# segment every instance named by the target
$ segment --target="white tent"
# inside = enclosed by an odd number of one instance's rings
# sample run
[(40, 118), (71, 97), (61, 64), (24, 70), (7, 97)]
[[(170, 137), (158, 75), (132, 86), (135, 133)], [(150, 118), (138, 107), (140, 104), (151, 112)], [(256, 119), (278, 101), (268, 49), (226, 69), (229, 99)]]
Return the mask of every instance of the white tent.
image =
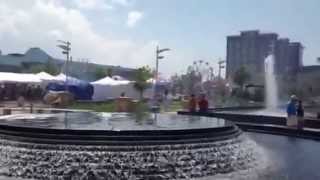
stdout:
[(82, 81), (81, 80), (74, 77), (68, 76), (67, 78), (65, 74), (61, 73), (59, 75), (55, 76), (54, 77), (56, 81), (61, 82), (66, 82), (67, 79), (67, 83), (70, 84), (80, 84)]
[(105, 78), (99, 80), (91, 83), (94, 87), (94, 94), (92, 99), (95, 101), (102, 101), (110, 99), (114, 99), (120, 96), (123, 91), (125, 93), (127, 97), (132, 97), (130, 98), (138, 99), (140, 96), (139, 92), (134, 88), (134, 83), (133, 81), (123, 80), (115, 80), (109, 77), (105, 77)]
[(109, 77), (104, 77), (106, 78), (103, 78), (94, 82), (90, 83), (92, 84), (107, 85), (116, 85), (127, 84), (131, 82), (129, 81), (118, 81), (113, 79)]
[(113, 75), (115, 76), (112, 76), (112, 79), (119, 81), (119, 80), (122, 81), (127, 80), (121, 76), (117, 75)]
[(60, 80), (54, 76), (51, 75), (45, 72), (41, 72), (36, 74), (41, 80), (51, 82), (55, 82)]
[(0, 72), (0, 82), (5, 83), (23, 83), (36, 84), (40, 84), (42, 81), (38, 76), (34, 74), (16, 73)]

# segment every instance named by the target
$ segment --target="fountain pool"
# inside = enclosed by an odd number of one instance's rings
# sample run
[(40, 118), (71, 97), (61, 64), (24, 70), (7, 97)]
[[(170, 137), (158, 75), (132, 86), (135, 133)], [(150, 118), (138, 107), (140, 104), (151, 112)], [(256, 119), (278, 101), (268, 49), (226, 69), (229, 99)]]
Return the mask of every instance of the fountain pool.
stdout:
[(172, 114), (135, 114), (117, 113), (113, 114), (88, 112), (61, 112), (54, 114), (28, 114), (4, 116), (0, 117), (0, 177), (10, 177), (26, 179), (160, 179), (181, 179), (202, 178), (248, 170), (256, 167), (256, 163), (259, 157), (256, 144), (244, 135), (240, 129), (231, 122), (220, 119), (213, 118)]

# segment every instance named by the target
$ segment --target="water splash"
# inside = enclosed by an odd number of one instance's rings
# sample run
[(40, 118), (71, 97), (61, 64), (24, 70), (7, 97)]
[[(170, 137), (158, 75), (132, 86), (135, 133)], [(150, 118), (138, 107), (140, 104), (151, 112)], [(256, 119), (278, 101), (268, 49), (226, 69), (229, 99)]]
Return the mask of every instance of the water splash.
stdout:
[(201, 177), (213, 176), (219, 174), (226, 174), (254, 167), (257, 157), (254, 152), (257, 146), (250, 146), (250, 140), (241, 135), (233, 139), (207, 143), (166, 145), (162, 146), (136, 146), (136, 151), (128, 150), (133, 147), (122, 147), (126, 150), (118, 150), (119, 147), (101, 146), (85, 146), (63, 145), (34, 144), (9, 141), (0, 139), (0, 177), (9, 177), (43, 179), (126, 179), (193, 179)]
[(275, 76), (274, 67), (275, 62), (274, 61), (274, 55), (272, 54), (265, 59), (265, 82), (266, 104), (266, 108), (270, 110), (275, 109), (277, 108), (278, 104), (278, 90)]

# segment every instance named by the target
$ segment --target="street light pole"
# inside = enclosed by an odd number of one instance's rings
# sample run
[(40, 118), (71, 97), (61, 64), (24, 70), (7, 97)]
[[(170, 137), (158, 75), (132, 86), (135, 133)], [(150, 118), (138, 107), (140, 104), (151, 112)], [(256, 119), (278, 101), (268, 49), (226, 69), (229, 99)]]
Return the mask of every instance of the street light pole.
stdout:
[(57, 40), (60, 44), (56, 46), (62, 49), (62, 51), (63, 49), (62, 54), (66, 54), (66, 62), (65, 73), (66, 77), (65, 84), (65, 89), (67, 90), (68, 73), (70, 54), (71, 48), (70, 49), (71, 43), (69, 41)]
[(159, 60), (164, 58), (164, 56), (160, 56), (160, 54), (166, 51), (170, 51), (170, 49), (169, 48), (159, 49), (159, 46), (157, 46), (156, 49), (156, 71), (154, 77), (155, 81), (154, 84), (155, 82), (154, 87), (154, 93), (153, 91), (154, 95), (153, 93), (154, 99), (156, 95), (156, 85), (158, 81), (159, 67)]
[(160, 54), (166, 51), (170, 51), (170, 50), (169, 48), (159, 49), (159, 46), (157, 46), (156, 49), (156, 70), (155, 79), (156, 83), (158, 79), (159, 67), (159, 60), (164, 58), (164, 56), (160, 56)]
[(226, 61), (222, 60), (221, 59), (218, 63), (219, 70), (219, 74), (218, 75), (220, 81), (221, 77), (221, 70), (226, 67), (223, 65)]

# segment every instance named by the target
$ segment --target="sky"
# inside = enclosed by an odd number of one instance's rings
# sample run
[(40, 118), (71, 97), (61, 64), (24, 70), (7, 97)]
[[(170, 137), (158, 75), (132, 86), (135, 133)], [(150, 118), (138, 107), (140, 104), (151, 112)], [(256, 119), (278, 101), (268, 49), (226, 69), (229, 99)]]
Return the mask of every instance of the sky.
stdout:
[(155, 68), (155, 51), (157, 44), (161, 48), (168, 48), (172, 50), (162, 54), (166, 57), (160, 61), (159, 70), (163, 76), (169, 76), (176, 73), (182, 74), (193, 61), (202, 60), (209, 63), (217, 72), (217, 61), (226, 59), (226, 36), (239, 34), (242, 30), (259, 30), (263, 32), (274, 32), (293, 41), (300, 41), (304, 46), (304, 65), (316, 64), (316, 58), (320, 56), (320, 35), (319, 10), (320, 0), (200, 0), (67, 0), (0, 0), (0, 48), (3, 54), (14, 53), (24, 53), (29, 47), (40, 47), (54, 57), (63, 58), (60, 49), (56, 47), (58, 39), (70, 41), (73, 60), (88, 59), (90, 62), (136, 68), (146, 65)]

